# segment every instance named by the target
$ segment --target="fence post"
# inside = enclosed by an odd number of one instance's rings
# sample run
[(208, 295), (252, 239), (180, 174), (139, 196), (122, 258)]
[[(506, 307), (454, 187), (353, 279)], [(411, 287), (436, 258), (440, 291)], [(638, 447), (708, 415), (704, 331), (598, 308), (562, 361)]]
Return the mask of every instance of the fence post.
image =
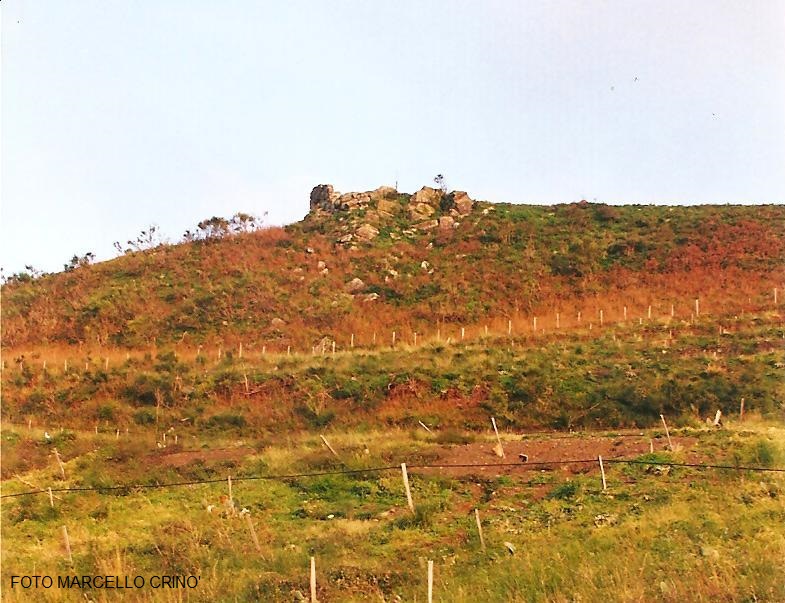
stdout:
[(428, 559), (428, 572), (427, 595), (427, 599), (428, 603), (433, 603), (433, 561)]
[(603, 491), (607, 490), (607, 485), (605, 473), (603, 464), (601, 456), (598, 456), (599, 464), (601, 472), (602, 483)]
[(245, 515), (248, 528), (253, 542), (256, 549), (258, 553), (261, 553), (261, 547), (251, 518), (250, 513), (246, 513)]
[(493, 428), (497, 441), (497, 446), (494, 450), (497, 456), (498, 456), (504, 459), (505, 455), (498, 431), (494, 416), (491, 419)]
[(486, 548), (482, 528), (479, 511), (476, 507), (475, 510), (475, 518), (479, 536), (482, 551), (486, 551)]
[(315, 557), (311, 555), (310, 562), (310, 585), (311, 599), (311, 603), (317, 603), (316, 577), (316, 572)]
[(663, 414), (660, 414), (662, 422), (664, 426), (668, 443), (669, 449), (673, 452), (673, 448), (667, 425)]
[(407, 502), (411, 512), (414, 514), (415, 510), (410, 488), (407, 470), (405, 463), (401, 463), (402, 475), (404, 485), (407, 498)]
[(69, 536), (65, 525), (63, 525), (62, 530), (66, 551), (69, 563), (73, 565), (73, 561), (71, 549)]
[(65, 477), (64, 466), (61, 460), (59, 453), (56, 448), (52, 450), (54, 454), (58, 464), (62, 480), (63, 480), (67, 479)]

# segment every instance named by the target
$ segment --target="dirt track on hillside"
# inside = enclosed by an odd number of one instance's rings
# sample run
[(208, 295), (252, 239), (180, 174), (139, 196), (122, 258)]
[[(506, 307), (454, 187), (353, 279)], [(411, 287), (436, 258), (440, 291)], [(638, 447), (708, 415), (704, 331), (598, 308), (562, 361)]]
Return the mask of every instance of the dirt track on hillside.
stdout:
[[(528, 470), (552, 470), (575, 474), (595, 470), (597, 465), (586, 463), (569, 463), (561, 465), (538, 465), (538, 463), (552, 463), (570, 461), (597, 460), (599, 455), (605, 459), (632, 458), (650, 452), (650, 438), (645, 435), (601, 436), (554, 435), (540, 439), (522, 439), (518, 441), (503, 441), (504, 459), (494, 453), (495, 442), (483, 442), (442, 448), (438, 463), (444, 465), (436, 469), (411, 469), (425, 473), (435, 472), (452, 476), (479, 475), (506, 475)], [(696, 442), (696, 438), (673, 437), (673, 446), (689, 452)], [(653, 439), (651, 443), (655, 451), (667, 451), (667, 442), (663, 439)], [(520, 468), (516, 466), (462, 467), (449, 468), (452, 465), (508, 464), (520, 464)], [(522, 454), (527, 456), (527, 460), (520, 459)]]

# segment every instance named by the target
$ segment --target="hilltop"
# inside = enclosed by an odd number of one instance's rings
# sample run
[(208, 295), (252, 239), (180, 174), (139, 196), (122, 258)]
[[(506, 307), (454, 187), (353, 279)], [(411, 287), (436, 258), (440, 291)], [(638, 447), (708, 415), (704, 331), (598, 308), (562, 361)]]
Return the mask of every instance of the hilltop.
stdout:
[(201, 239), (135, 251), (106, 262), (80, 266), (65, 272), (3, 285), (3, 339), (5, 348), (58, 344), (112, 345), (131, 348), (179, 342), (194, 345), (238, 345), (281, 351), (290, 348), (310, 350), (319, 345), (368, 345), (395, 332), (409, 342), (415, 332), (456, 336), (460, 329), (503, 328), (510, 320), (523, 325), (539, 314), (541, 328), (555, 328), (555, 312), (563, 313), (562, 326), (576, 322), (578, 313), (595, 322), (602, 307), (608, 319), (621, 318), (623, 305), (636, 317), (653, 305), (655, 314), (689, 315), (693, 298), (704, 298), (706, 309), (722, 313), (740, 304), (755, 305), (785, 277), (785, 206), (612, 206), (582, 202), (549, 206), (501, 204), (473, 201), (466, 192), (447, 192), (426, 187), (410, 195), (385, 187), (362, 193), (336, 193), (330, 185), (319, 185), (311, 193), (309, 214), (300, 222), (281, 228), (265, 228), (238, 234), (213, 230)]

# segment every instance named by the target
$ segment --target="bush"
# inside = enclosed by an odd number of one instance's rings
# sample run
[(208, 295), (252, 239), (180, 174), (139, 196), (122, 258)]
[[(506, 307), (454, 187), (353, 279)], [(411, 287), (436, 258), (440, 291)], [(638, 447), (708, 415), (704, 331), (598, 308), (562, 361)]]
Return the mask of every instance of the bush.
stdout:
[(142, 409), (133, 414), (133, 418), (134, 422), (139, 425), (151, 425), (156, 422), (155, 415), (153, 411), (146, 409)]
[(574, 498), (579, 491), (579, 487), (577, 483), (570, 481), (568, 481), (555, 487), (546, 497), (550, 499), (567, 500)]
[(222, 413), (210, 417), (205, 423), (205, 427), (208, 429), (236, 429), (245, 427), (247, 423), (245, 419), (242, 415), (233, 413)]

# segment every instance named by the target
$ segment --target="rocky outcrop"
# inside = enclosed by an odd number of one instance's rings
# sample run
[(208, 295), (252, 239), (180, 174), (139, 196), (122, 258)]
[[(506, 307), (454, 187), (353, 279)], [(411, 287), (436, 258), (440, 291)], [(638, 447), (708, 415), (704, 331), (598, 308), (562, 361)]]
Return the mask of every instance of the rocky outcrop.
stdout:
[(413, 194), (410, 200), (410, 206), (415, 206), (419, 204), (425, 204), (431, 206), (435, 209), (439, 208), (443, 195), (442, 191), (428, 187), (424, 187)]
[[(356, 249), (358, 244), (371, 242), (378, 237), (382, 227), (391, 239), (396, 240), (405, 237), (416, 237), (418, 233), (435, 229), (445, 233), (460, 226), (459, 219), (473, 212), (474, 202), (465, 191), (457, 191), (447, 194), (441, 190), (428, 187), (423, 187), (410, 196), (400, 195), (394, 187), (383, 186), (371, 191), (343, 193), (336, 192), (331, 184), (320, 184), (311, 191), (310, 200), (311, 214), (317, 218), (326, 214), (338, 214), (338, 231), (335, 242), (350, 249)], [(401, 224), (402, 217), (409, 224)]]
[(474, 203), (467, 193), (462, 191), (456, 191), (452, 193), (453, 201), (453, 206), (460, 215), (468, 215), (472, 211)]
[(379, 234), (379, 230), (371, 225), (367, 223), (365, 223), (356, 230), (355, 234), (358, 239), (362, 241), (370, 241), (374, 239)]
[(311, 210), (318, 210), (331, 211), (333, 207), (333, 203), (338, 197), (334, 191), (333, 186), (329, 184), (320, 184), (312, 189), (310, 197), (310, 206)]

